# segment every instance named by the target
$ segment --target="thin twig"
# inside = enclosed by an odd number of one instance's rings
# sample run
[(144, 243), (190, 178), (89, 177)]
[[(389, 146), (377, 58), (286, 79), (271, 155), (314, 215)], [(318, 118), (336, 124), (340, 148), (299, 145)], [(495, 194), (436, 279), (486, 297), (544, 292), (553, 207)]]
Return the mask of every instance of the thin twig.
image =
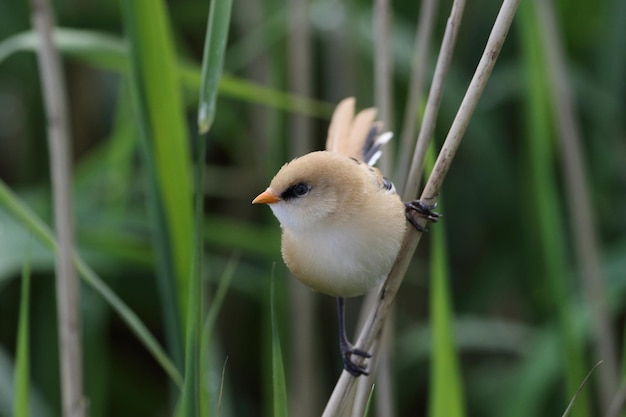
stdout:
[(576, 122), (575, 105), (569, 84), (563, 47), (559, 38), (556, 20), (551, 2), (547, 0), (536, 0), (535, 4), (541, 37), (545, 44), (545, 57), (547, 62), (552, 106), (556, 117), (564, 177), (568, 206), (571, 211), (570, 222), (574, 240), (574, 245), (579, 265), (592, 320), (593, 344), (595, 358), (604, 360), (607, 365), (598, 370), (600, 379), (597, 389), (601, 403), (601, 411), (606, 412), (618, 385), (616, 344), (611, 327), (611, 320), (606, 301), (606, 291), (600, 265), (598, 244), (595, 229), (589, 189), (587, 185), (584, 160), (581, 148), (581, 134)]
[(447, 76), (448, 71), (453, 55), (465, 5), (465, 0), (454, 0), (442, 42), (425, 110), (423, 119), (418, 136), (409, 173), (407, 178), (403, 196), (406, 201), (412, 200), (417, 194), (421, 177), (423, 170), (423, 166), (427, 148), (433, 134)]
[(411, 77), (409, 84), (409, 89), (405, 109), (404, 119), (400, 142), (401, 150), (399, 154), (399, 160), (395, 176), (396, 184), (400, 186), (403, 190), (408, 173), (409, 165), (412, 150), (415, 146), (418, 115), (418, 111), (423, 93), (423, 87), (425, 76), (428, 66), (428, 62), (432, 34), (437, 10), (438, 2), (434, 0), (424, 0), (421, 4), (418, 23), (415, 35)]
[[(431, 175), (422, 194), (422, 199), (428, 202), (434, 202), (442, 184), (481, 95), (492, 71), (505, 39), (520, 0), (504, 0), (495, 22), (484, 52), (448, 134)], [(368, 350), (378, 336), (410, 262), (412, 256), (422, 234), (413, 228), (409, 228), (398, 257), (378, 296), (378, 301), (371, 313), (357, 343), (360, 348)], [(355, 378), (343, 371), (327, 404), (323, 417), (336, 416), (341, 408), (349, 390)], [(421, 225), (426, 226), (426, 220), (419, 219)]]
[(73, 263), (74, 234), (72, 220), (71, 187), (71, 157), (69, 125), (64, 81), (59, 54), (53, 42), (52, 36), (54, 21), (51, 8), (48, 0), (31, 0), (32, 23), (39, 36), (38, 61), (48, 125), (48, 133), (55, 225), (58, 238), (55, 267), (61, 377), (62, 405), (63, 417), (81, 417), (85, 415), (85, 403), (83, 397), (82, 357), (80, 337), (80, 329), (78, 281)]

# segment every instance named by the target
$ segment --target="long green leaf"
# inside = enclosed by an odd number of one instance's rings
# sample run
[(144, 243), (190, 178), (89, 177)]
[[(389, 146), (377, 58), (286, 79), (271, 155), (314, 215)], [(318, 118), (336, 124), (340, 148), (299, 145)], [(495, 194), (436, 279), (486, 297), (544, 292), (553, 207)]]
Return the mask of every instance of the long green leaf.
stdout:
[[(178, 386), (182, 388), (182, 377), (156, 339), (140, 319), (110, 288), (90, 267), (79, 255), (75, 253), (74, 264), (81, 277), (100, 294), (119, 315), (139, 340), (153, 356), (166, 373)], [(0, 180), (0, 204), (7, 208), (10, 213), (33, 234), (33, 236), (47, 246), (51, 251), (55, 251), (57, 246), (55, 238), (50, 228), (23, 202)]]
[[(128, 70), (128, 57), (126, 44), (121, 38), (97, 31), (60, 28), (56, 27), (53, 31), (55, 44), (64, 55), (74, 56), (101, 68), (116, 70)], [(0, 63), (19, 51), (35, 52), (39, 44), (39, 40), (35, 31), (26, 31), (7, 38), (0, 42)]]
[(200, 134), (205, 134), (209, 131), (214, 120), (218, 87), (222, 74), (223, 65), (226, 46), (232, 6), (232, 0), (211, 0), (204, 49), (201, 76), (202, 81), (200, 91), (198, 115), (198, 129)]
[[(430, 305), (430, 317), (432, 336), (432, 349), (431, 382), (429, 412), (430, 417), (465, 417), (465, 410), (462, 380), (454, 335), (452, 312), (453, 308), (448, 283), (449, 279), (444, 222), (431, 226), (432, 243)], [(427, 165), (431, 170), (435, 160), (434, 147), (430, 146), (427, 156)]]
[(26, 259), (23, 266), (19, 321), (18, 328), (18, 336), (16, 352), (15, 383), (14, 417), (27, 417), (30, 415), (29, 408), (29, 379), (30, 371), (29, 336), (30, 284), (30, 261)]
[[(584, 348), (580, 339), (575, 336), (576, 324), (573, 319), (571, 282), (568, 278), (565, 233), (561, 221), (562, 206), (554, 173), (554, 144), (552, 140), (553, 127), (550, 120), (551, 114), (548, 104), (548, 83), (542, 51), (543, 43), (539, 37), (532, 2), (523, 2), (520, 6), (520, 37), (524, 58), (527, 84), (525, 101), (527, 122), (527, 137), (529, 178), (535, 218), (538, 228), (537, 243), (545, 279), (541, 280), (552, 303), (549, 307), (555, 316), (560, 335), (562, 366), (567, 388), (566, 395), (568, 399), (574, 393), (585, 376), (585, 363)], [(589, 394), (584, 390), (580, 394), (572, 411), (572, 416), (579, 417), (588, 416), (590, 409)], [(531, 404), (510, 408), (511, 415), (528, 415), (523, 409)]]
[(197, 140), (197, 151), (194, 169), (194, 183), (195, 187), (194, 202), (194, 217), (193, 264), (188, 291), (188, 301), (185, 366), (185, 384), (183, 392), (183, 415), (190, 417), (201, 415), (200, 410), (202, 406), (201, 394), (202, 390), (200, 379), (202, 361), (200, 355), (200, 349), (202, 329), (202, 266), (204, 254), (204, 240), (203, 236), (204, 222), (204, 184), (205, 156), (207, 148), (207, 139), (201, 136), (208, 133), (211, 127), (215, 113), (219, 82), (222, 72), (224, 55), (230, 23), (232, 0), (215, 0), (210, 3), (204, 50), (201, 77), (201, 86), (199, 100), (198, 120), (199, 136)]
[(136, 91), (140, 123), (148, 149), (148, 157), (154, 163), (149, 167), (154, 170), (150, 173), (156, 181), (158, 193), (158, 201), (151, 202), (162, 206), (163, 218), (159, 218), (156, 226), (166, 228), (166, 236), (160, 235), (169, 241), (169, 251), (158, 255), (171, 257), (174, 269), (175, 288), (179, 298), (180, 311), (184, 316), (186, 309), (192, 253), (192, 235), (193, 229), (191, 189), (192, 191), (190, 156), (183, 102), (177, 72), (177, 62), (174, 50), (173, 40), (163, 1), (134, 0), (123, 1), (125, 22), (130, 41), (130, 52), (133, 84)]
[[(62, 53), (102, 69), (125, 73), (129, 70), (127, 43), (122, 39), (102, 32), (61, 28), (54, 28), (56, 45)], [(283, 92), (267, 87), (255, 82), (230, 75), (224, 74), (219, 83), (219, 92), (225, 96), (268, 106), (282, 111), (299, 113), (313, 117), (324, 118), (329, 118), (335, 105)], [(34, 32), (28, 31), (10, 37), (0, 42), (0, 64), (10, 56), (20, 51), (34, 52), (38, 44), (38, 39)], [(194, 100), (201, 86), (201, 71), (198, 65), (180, 61), (177, 65), (176, 71), (183, 88), (194, 95)]]

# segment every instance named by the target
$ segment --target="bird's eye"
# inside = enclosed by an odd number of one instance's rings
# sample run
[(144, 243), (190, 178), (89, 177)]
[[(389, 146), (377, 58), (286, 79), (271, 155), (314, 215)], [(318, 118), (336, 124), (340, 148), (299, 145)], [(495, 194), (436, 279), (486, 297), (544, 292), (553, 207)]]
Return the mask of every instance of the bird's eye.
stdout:
[(309, 189), (309, 186), (303, 183), (297, 183), (293, 188), (294, 195), (298, 197), (301, 197), (308, 193)]
[(297, 183), (287, 188), (281, 195), (281, 199), (285, 200), (289, 200), (302, 197), (309, 192), (311, 188), (308, 184), (301, 182), (302, 183)]

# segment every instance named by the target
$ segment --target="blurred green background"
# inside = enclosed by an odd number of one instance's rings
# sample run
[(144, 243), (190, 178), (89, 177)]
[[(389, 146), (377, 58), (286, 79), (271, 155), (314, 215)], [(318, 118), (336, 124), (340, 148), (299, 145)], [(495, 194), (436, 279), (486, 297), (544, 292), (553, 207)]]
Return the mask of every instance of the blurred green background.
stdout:
[[(593, 347), (604, 342), (616, 356), (599, 367), (582, 390), (571, 415), (602, 416), (626, 375), (624, 336), (626, 305), (626, 66), (626, 1), (555, 1), (553, 5), (581, 147), (594, 227), (592, 235), (581, 239), (597, 243), (602, 291), (599, 298), (609, 313), (609, 334), (595, 333), (577, 240), (567, 175), (553, 99), (546, 36), (538, 18), (537, 1), (524, 0), (520, 8), (492, 76), (443, 187), (440, 223), (430, 226), (445, 231), (448, 293), (446, 308), (453, 312), (453, 335), (459, 367), (445, 372), (460, 375), (460, 409), (456, 416), (561, 416), (583, 377), (600, 358)], [(336, 345), (334, 299), (304, 290), (287, 272), (280, 256), (280, 230), (269, 209), (249, 204), (291, 156), (322, 148), (332, 107), (344, 97), (355, 96), (360, 107), (376, 106), (375, 67), (374, 4), (362, 1), (313, 0), (305, 2), (237, 0), (234, 4), (216, 117), (206, 145), (203, 299), (208, 307), (215, 302), (217, 287), (235, 266), (205, 353), (210, 364), (200, 370), (213, 416), (220, 396), (223, 416), (276, 415), (272, 398), (270, 282), (274, 281), (277, 324), (285, 366), (290, 416), (320, 415), (342, 367)], [(182, 319), (187, 291), (184, 277), (190, 261), (191, 205), (191, 162), (197, 148), (196, 119), (208, 1), (182, 0), (165, 4), (162, 33), (176, 58), (158, 48), (146, 53), (133, 29), (142, 18), (149, 27), (154, 15), (131, 12), (125, 2), (56, 0), (54, 6), (60, 34), (70, 111), (74, 168), (73, 197), (77, 244), (83, 258), (155, 335), (182, 373)], [(31, 415), (61, 415), (53, 256), (25, 219), (27, 209), (11, 207), (18, 199), (50, 226), (53, 220), (45, 117), (27, 2), (5, 2), (0, 5), (0, 179), (16, 196), (0, 199), (0, 415), (11, 416), (22, 268), (26, 261), (32, 268), (30, 311)], [(137, 337), (92, 286), (81, 283), (81, 311), (86, 392), (91, 416), (170, 416), (178, 399), (178, 389)], [(436, 415), (432, 385), (431, 256), (430, 233), (423, 239), (397, 298), (390, 351), (391, 405), (398, 416)], [(440, 147), (481, 55), (500, 4), (495, 1), (468, 1), (433, 138)], [(392, 2), (388, 56), (393, 73), (391, 108), (383, 113), (397, 140), (390, 153), (397, 162), (412, 63), (414, 35), (420, 3), (400, 0)], [(173, 71), (178, 103), (152, 98), (150, 129), (135, 103), (150, 99), (148, 74)], [(429, 85), (451, 3), (439, 2), (425, 76)], [(348, 301), (349, 328), (355, 327), (360, 300)], [(388, 168), (387, 175), (399, 185), (405, 180)], [(602, 378), (612, 379), (614, 391), (603, 390)], [(170, 119), (183, 121), (182, 130), (166, 125)], [(385, 415), (381, 408), (371, 407), (369, 415)], [(218, 394), (225, 360), (222, 396)], [(147, 10), (159, 7), (138, 0)]]

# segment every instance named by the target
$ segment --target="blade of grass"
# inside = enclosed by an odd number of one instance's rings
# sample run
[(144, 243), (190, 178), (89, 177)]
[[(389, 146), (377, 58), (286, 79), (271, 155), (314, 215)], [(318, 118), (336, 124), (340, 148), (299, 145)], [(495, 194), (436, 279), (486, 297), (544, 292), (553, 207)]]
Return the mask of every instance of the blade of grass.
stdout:
[(14, 416), (19, 417), (27, 417), (30, 415), (29, 408), (29, 383), (30, 367), (29, 338), (30, 282), (30, 261), (28, 258), (24, 261), (22, 273), (22, 281), (20, 303), (20, 309), (18, 327), (18, 334), (16, 351), (15, 382)]
[[(431, 366), (429, 415), (433, 417), (441, 416), (452, 417), (465, 417), (465, 410), (462, 380), (454, 336), (451, 295), (448, 285), (449, 279), (444, 222), (431, 229), (432, 243), (430, 305), (430, 317), (432, 336), (432, 361)], [(429, 170), (434, 166), (435, 150), (432, 142), (427, 157), (426, 163)]]
[(224, 55), (226, 47), (232, 4), (232, 0), (211, 1), (210, 7), (203, 56), (201, 75), (201, 84), (199, 101), (198, 120), (198, 130), (200, 134), (207, 134), (211, 127), (215, 116), (216, 101), (218, 92), (218, 88), (223, 70)]
[[(82, 30), (56, 27), (53, 32), (54, 43), (62, 54), (78, 58), (100, 68), (120, 71), (128, 69), (128, 60), (126, 43), (121, 38), (102, 32), (80, 29)], [(34, 31), (25, 31), (4, 39), (0, 44), (0, 64), (14, 54), (21, 51), (35, 51), (39, 45), (39, 41)]]
[(192, 231), (193, 227), (192, 218), (191, 184), (188, 141), (184, 111), (177, 72), (177, 64), (171, 31), (164, 3), (160, 1), (137, 0), (124, 2), (125, 20), (131, 43), (130, 56), (133, 67), (135, 86), (138, 90), (145, 132), (150, 143), (151, 157), (154, 161), (156, 170), (155, 174), (163, 206), (167, 229), (172, 243), (171, 247), (176, 277), (176, 283), (182, 315), (185, 313), (186, 300), (191, 260)]
[[(223, 303), (236, 269), (239, 259), (239, 254), (234, 254), (228, 263), (222, 275), (221, 279), (204, 323), (200, 348), (203, 353), (200, 358), (200, 370), (205, 373), (210, 373), (210, 364), (208, 352), (211, 348), (211, 342), (213, 334), (213, 330)], [(202, 416), (207, 416), (211, 414), (209, 410), (209, 398), (205, 395), (201, 395), (200, 400), (200, 408)], [(201, 374), (200, 384), (201, 383), (201, 393), (208, 393), (209, 391), (205, 385), (208, 378), (204, 378)], [(220, 405), (221, 403), (222, 387), (220, 387)]]
[[(525, 101), (527, 122), (527, 147), (530, 188), (538, 225), (539, 241), (533, 243), (533, 247), (538, 245), (543, 265), (544, 283), (552, 301), (550, 308), (556, 318), (561, 339), (562, 363), (567, 392), (574, 393), (585, 375), (584, 369), (585, 365), (584, 348), (581, 340), (575, 337), (575, 325), (570, 307), (572, 303), (572, 288), (568, 279), (565, 235), (561, 221), (561, 204), (555, 178), (553, 174), (554, 144), (552, 137), (551, 114), (548, 104), (548, 85), (542, 51), (543, 42), (539, 35), (534, 15), (532, 2), (524, 2), (520, 8), (520, 24), (522, 49), (524, 57), (527, 84)], [(573, 416), (581, 417), (589, 415), (590, 405), (587, 392), (580, 392), (576, 406), (572, 411)]]
[(202, 330), (202, 267), (204, 251), (203, 227), (204, 219), (204, 182), (205, 158), (208, 140), (204, 135), (208, 134), (213, 122), (215, 115), (219, 81), (222, 75), (224, 54), (226, 46), (232, 6), (232, 0), (215, 0), (210, 3), (204, 48), (201, 78), (201, 87), (199, 96), (197, 149), (194, 170), (194, 232), (192, 266), (188, 296), (185, 363), (185, 383), (183, 391), (183, 415), (191, 417), (201, 415), (202, 399), (202, 388), (200, 380), (202, 361), (200, 357), (200, 350)]
[[(54, 32), (54, 42), (62, 53), (92, 65), (98, 68), (124, 73), (129, 71), (129, 63), (127, 43), (123, 39), (102, 32), (62, 28), (56, 28)], [(287, 112), (294, 112), (309, 116), (328, 119), (334, 108), (333, 104), (279, 91), (255, 82), (224, 73), (219, 83), (219, 92), (225, 96), (264, 105)], [(38, 41), (35, 33), (30, 30), (7, 38), (0, 42), (0, 63), (19, 51), (36, 51)], [(178, 62), (176, 71), (183, 88), (194, 95), (198, 92), (201, 82), (201, 72), (198, 65), (186, 62)]]
[(122, 2), (125, 28), (130, 41), (131, 91), (137, 123), (141, 135), (142, 151), (148, 172), (149, 192), (148, 210), (152, 221), (157, 262), (157, 279), (163, 311), (168, 348), (177, 367), (183, 369), (183, 330), (187, 308), (192, 258), (192, 241), (193, 227), (189, 152), (184, 111), (171, 32), (164, 3), (160, 1), (132, 0)]
[(563, 414), (562, 417), (567, 417), (573, 405), (584, 386), (591, 375), (598, 366), (604, 362), (601, 360), (595, 364), (585, 377), (576, 391)]
[(278, 330), (278, 326), (276, 318), (274, 301), (274, 272), (272, 267), (272, 272), (270, 298), (271, 319), (272, 329), (272, 370), (273, 392), (273, 417), (287, 417), (288, 411), (286, 381), (283, 361)]
[(591, 329), (593, 354), (596, 360), (602, 359), (606, 364), (598, 370), (598, 382), (596, 392), (599, 398), (601, 412), (605, 413), (618, 386), (618, 356), (615, 347), (617, 343), (613, 334), (613, 325), (608, 306), (606, 286), (600, 263), (600, 247), (596, 229), (596, 224), (588, 178), (587, 159), (582, 146), (582, 134), (577, 117), (576, 106), (570, 86), (566, 60), (563, 45), (556, 18), (554, 8), (549, 1), (534, 1), (535, 11), (550, 82), (548, 83), (555, 125), (560, 144), (559, 149), (567, 202), (576, 264), (581, 276), (588, 309), (592, 319)]
[[(226, 366), (228, 362), (228, 357), (226, 357), (222, 368), (222, 372), (220, 382), (220, 387), (218, 397), (218, 401), (217, 408), (216, 417), (220, 417), (221, 413), (221, 409), (223, 396), (224, 392), (224, 384), (226, 372)], [(207, 414), (201, 414), (204, 415), (209, 415)]]
[[(145, 347), (177, 386), (182, 387), (182, 377), (176, 367), (161, 347), (157, 340), (139, 318), (110, 288), (90, 267), (79, 255), (74, 253), (74, 264), (81, 277), (101, 295), (118, 314)], [(52, 251), (56, 251), (57, 243), (51, 229), (22, 201), (0, 180), (0, 203), (22, 224), (32, 233), (34, 237), (44, 244)]]

